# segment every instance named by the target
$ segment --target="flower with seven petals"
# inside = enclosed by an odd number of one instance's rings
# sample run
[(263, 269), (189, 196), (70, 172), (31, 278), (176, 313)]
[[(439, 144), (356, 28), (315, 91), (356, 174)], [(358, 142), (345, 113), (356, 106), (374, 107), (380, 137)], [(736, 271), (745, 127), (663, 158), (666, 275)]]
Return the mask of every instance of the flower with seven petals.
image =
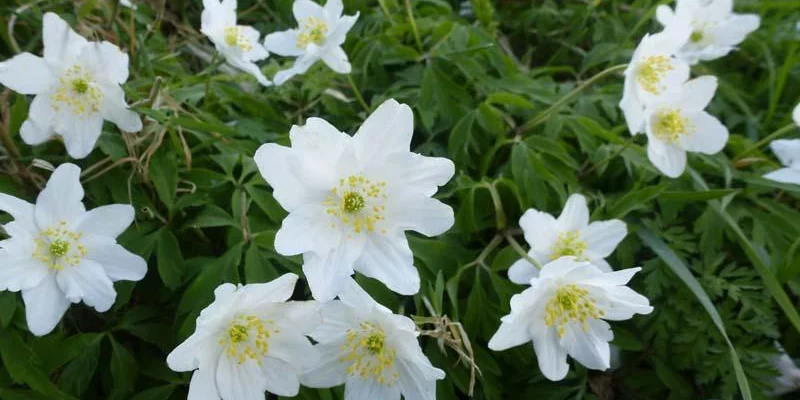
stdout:
[(359, 14), (351, 16), (343, 15), (343, 5), (342, 0), (327, 0), (324, 7), (310, 0), (295, 0), (293, 7), (293, 13), (299, 28), (268, 34), (264, 40), (264, 45), (270, 52), (283, 56), (291, 56), (298, 57), (291, 68), (278, 72), (274, 78), (275, 84), (280, 85), (294, 76), (305, 73), (313, 64), (320, 60), (337, 73), (346, 74), (351, 72), (351, 65), (346, 54), (341, 46), (346, 41), (346, 36), (358, 18)]
[(402, 394), (406, 399), (431, 400), (436, 399), (436, 381), (445, 378), (444, 372), (432, 366), (420, 348), (417, 338), (418, 334), (414, 322), (407, 317), (395, 314), (375, 301), (350, 278), (339, 295), (340, 301), (332, 301), (322, 305), (322, 324), (310, 335), (318, 343), (315, 347), (320, 351), (320, 362), (304, 374), (301, 380), (305, 386), (323, 388), (345, 384), (345, 400), (399, 400)]
[(615, 321), (631, 319), (634, 314), (647, 314), (653, 311), (647, 298), (625, 286), (640, 268), (635, 268), (612, 272), (605, 272), (588, 262), (577, 261), (574, 257), (563, 257), (544, 266), (538, 278), (530, 280), (531, 287), (511, 298), (511, 313), (501, 319), (501, 325), (488, 344), (490, 349), (500, 351), (532, 341), (540, 369), (545, 377), (555, 381), (563, 379), (569, 370), (567, 359), (568, 355), (589, 369), (604, 370), (610, 368), (610, 352), (609, 343), (614, 337), (607, 320)]
[(26, 120), (20, 130), (21, 138), (30, 145), (39, 145), (57, 135), (63, 138), (68, 154), (77, 160), (86, 157), (93, 149), (101, 133), (104, 120), (112, 121), (123, 131), (136, 132), (142, 129), (141, 120), (137, 114), (128, 109), (121, 86), (129, 77), (129, 57), (116, 46), (108, 42), (89, 42), (75, 32), (55, 13), (45, 13), (43, 21), (44, 58), (29, 53), (22, 53), (9, 60), (0, 63), (0, 83), (21, 94), (35, 95)]
[(188, 400), (248, 400), (263, 399), (265, 390), (280, 396), (296, 396), (299, 390), (299, 377), (304, 369), (317, 365), (318, 359), (317, 350), (305, 336), (321, 323), (318, 304), (312, 301), (287, 301), (293, 293), (298, 276), (293, 274), (286, 274), (268, 283), (238, 286), (228, 283), (220, 285), (215, 291), (215, 301), (203, 310), (197, 319), (195, 332), (167, 356), (167, 363), (173, 371), (194, 371), (190, 384)]
[(290, 132), (291, 148), (269, 143), (257, 150), (255, 160), (261, 173), (274, 190), (275, 199), (289, 212), (276, 236), (275, 248), (282, 255), (304, 254), (303, 269), (315, 300), (329, 301), (338, 294), (355, 270), (381, 281), (394, 291), (406, 295), (416, 294), (420, 287), (420, 279), (405, 233), (408, 229), (430, 236), (436, 236), (448, 230), (455, 222), (452, 208), (430, 197), (454, 175), (454, 165), (450, 160), (423, 156), (409, 151), (413, 128), (413, 115), (410, 107), (389, 99), (375, 111), (352, 137), (340, 131), (321, 118), (309, 118), (305, 126), (294, 126)]
[(792, 140), (775, 140), (770, 143), (770, 147), (777, 157), (785, 167), (766, 174), (764, 178), (784, 183), (800, 184), (800, 139), (794, 139)]
[(118, 245), (115, 239), (134, 221), (134, 209), (128, 205), (111, 205), (99, 207), (87, 212), (82, 202), (84, 192), (79, 180), (80, 168), (71, 164), (64, 164), (56, 169), (34, 204), (0, 193), (0, 210), (10, 214), (15, 220), (3, 226), (10, 238), (0, 242), (0, 290), (21, 291), (25, 303), (28, 327), (33, 334), (40, 336), (52, 331), (72, 303), (83, 302), (101, 312), (107, 311), (116, 300), (116, 292), (112, 282), (121, 280), (138, 281), (145, 276), (147, 269), (146, 261)]
[[(621, 220), (596, 221), (589, 224), (589, 212), (585, 197), (579, 194), (573, 194), (568, 199), (561, 213), (557, 219), (551, 215), (534, 209), (527, 210), (519, 220), (526, 240), (531, 247), (528, 256), (543, 265), (565, 256), (571, 256), (581, 261), (589, 261), (606, 273), (613, 270), (605, 260), (625, 237), (627, 233), (626, 225)], [(529, 284), (530, 280), (538, 275), (539, 270), (524, 258), (514, 263), (508, 271), (509, 280), (519, 284)]]
[(251, 26), (237, 25), (237, 0), (203, 0), (204, 9), (201, 16), (201, 32), (207, 36), (214, 44), (217, 50), (229, 64), (255, 77), (260, 84), (267, 86), (273, 85), (263, 74), (255, 62), (268, 58), (269, 54), (259, 42), (260, 33)]

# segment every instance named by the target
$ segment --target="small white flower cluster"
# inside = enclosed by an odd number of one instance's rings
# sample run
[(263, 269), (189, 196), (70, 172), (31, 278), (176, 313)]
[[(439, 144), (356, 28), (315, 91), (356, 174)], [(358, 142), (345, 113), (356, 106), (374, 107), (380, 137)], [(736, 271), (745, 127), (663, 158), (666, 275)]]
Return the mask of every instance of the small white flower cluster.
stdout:
[(625, 73), (624, 93), (620, 105), (627, 122), (630, 132), (634, 135), (645, 132), (648, 138), (647, 158), (664, 174), (673, 178), (680, 176), (685, 170), (688, 151), (714, 155), (723, 149), (728, 139), (728, 129), (717, 119), (704, 111), (712, 99), (717, 87), (717, 77), (704, 76), (690, 80), (690, 66), (701, 60), (713, 60), (727, 55), (750, 33), (758, 28), (761, 19), (755, 15), (741, 15), (733, 13), (733, 0), (678, 0), (675, 12), (663, 5), (657, 9), (657, 19), (665, 26), (662, 32), (644, 37), (636, 49)]
[(305, 73), (314, 63), (321, 60), (335, 72), (345, 74), (350, 73), (351, 67), (346, 54), (341, 47), (345, 40), (347, 34), (358, 18), (358, 14), (351, 16), (343, 15), (343, 4), (341, 0), (328, 0), (324, 7), (310, 0), (296, 0), (293, 4), (293, 13), (299, 28), (269, 34), (264, 39), (263, 46), (259, 41), (260, 33), (252, 27), (237, 25), (237, 0), (203, 0), (203, 7), (201, 31), (213, 42), (217, 50), (229, 64), (252, 75), (265, 87), (273, 84), (263, 74), (255, 62), (266, 59), (270, 52), (283, 56), (298, 57), (293, 67), (279, 72), (274, 76), (274, 84), (280, 85), (294, 76)]
[(588, 368), (607, 371), (611, 364), (611, 351), (609, 343), (614, 337), (607, 321), (629, 320), (635, 314), (649, 314), (653, 310), (647, 298), (625, 286), (640, 268), (633, 268), (614, 272), (605, 260), (628, 233), (625, 224), (619, 220), (589, 222), (589, 211), (584, 196), (571, 195), (557, 220), (552, 215), (533, 209), (528, 210), (521, 218), (519, 224), (531, 249), (527, 259), (522, 259), (513, 264), (508, 273), (514, 283), (530, 285), (527, 289), (511, 298), (511, 314), (502, 318), (501, 326), (488, 343), (491, 350), (502, 350), (532, 342), (542, 374), (550, 380), (562, 380), (568, 373), (567, 355)]

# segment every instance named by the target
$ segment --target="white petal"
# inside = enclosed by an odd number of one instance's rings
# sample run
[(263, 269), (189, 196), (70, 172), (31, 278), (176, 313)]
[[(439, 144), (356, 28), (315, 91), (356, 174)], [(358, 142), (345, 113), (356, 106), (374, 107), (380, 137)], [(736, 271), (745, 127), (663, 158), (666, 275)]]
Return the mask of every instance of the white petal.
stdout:
[(775, 140), (770, 143), (770, 148), (783, 165), (789, 167), (800, 165), (800, 139), (794, 139), (790, 140)]
[(656, 18), (658, 22), (665, 26), (669, 24), (675, 16), (672, 9), (668, 6), (664, 5), (659, 5), (656, 10)]
[(275, 239), (275, 249), (280, 254), (288, 256), (301, 254), (307, 252), (314, 252), (318, 254), (325, 254), (340, 243), (342, 239), (342, 234), (340, 230), (330, 225), (336, 223), (327, 212), (328, 207), (318, 204), (306, 204), (294, 210), (284, 219)]
[(607, 320), (626, 320), (632, 318), (634, 314), (641, 314), (645, 315), (651, 313), (654, 309), (649, 305), (649, 300), (645, 297), (626, 286), (619, 286), (615, 287), (606, 287), (605, 292), (606, 300), (611, 304), (603, 308), (605, 313), (603, 318)]
[[(353, 278), (347, 280), (343, 285), (343, 287), (339, 294), (339, 298), (344, 305), (348, 306), (354, 310), (358, 310), (362, 308), (370, 308), (378, 305), (378, 304)], [(329, 322), (328, 315), (323, 315), (324, 319)], [(327, 309), (323, 311), (331, 311)], [(340, 314), (344, 312), (340, 310)], [(341, 316), (346, 316), (346, 314)]]
[(320, 355), (320, 360), (318, 364), (304, 372), (301, 381), (303, 385), (313, 388), (329, 388), (341, 385), (345, 382), (346, 375), (345, 366), (340, 360), (341, 352), (340, 348), (344, 343), (343, 339), (342, 341), (332, 342), (324, 344), (319, 344), (315, 346), (318, 350)]
[(519, 318), (504, 319), (497, 331), (489, 341), (488, 346), (491, 350), (500, 351), (515, 347), (531, 341), (532, 339), (530, 331), (530, 327), (526, 318), (521, 317)]
[(691, 118), (691, 121), (694, 126), (695, 131), (681, 136), (680, 143), (685, 150), (707, 154), (715, 154), (721, 151), (725, 146), (728, 140), (729, 134), (728, 129), (716, 118), (705, 112), (700, 112)]
[(243, 53), (244, 59), (252, 61), (260, 61), (268, 58), (269, 54), (268, 52), (259, 41), (260, 36), (260, 32), (251, 26), (241, 25), (237, 27), (240, 29), (240, 34), (244, 41), (251, 46), (250, 50)]
[(565, 378), (569, 369), (567, 362), (567, 352), (558, 341), (556, 329), (552, 328), (545, 329), (545, 335), (541, 337), (533, 337), (533, 343), (534, 349), (538, 360), (539, 368), (544, 376), (551, 381), (559, 381)]
[[(270, 355), (284, 360), (298, 366), (304, 366), (310, 363), (316, 363), (317, 356), (314, 350), (309, 350), (310, 343), (305, 335), (310, 334), (322, 323), (322, 303), (310, 301), (298, 301), (278, 302), (268, 305), (263, 303), (257, 306), (258, 310), (262, 310), (263, 315), (274, 321), (280, 326), (285, 327), (280, 333), (274, 336), (278, 343), (285, 344), (285, 349), (278, 345)], [(305, 360), (296, 353), (306, 353)]]
[(735, 46), (743, 42), (748, 35), (759, 28), (760, 24), (760, 16), (753, 14), (734, 14), (729, 17), (727, 21), (717, 28), (714, 32), (714, 36), (720, 46)]
[(52, 109), (49, 94), (44, 94), (35, 96), (31, 104), (29, 111), (28, 118), (24, 123), (20, 130), (20, 134), (26, 144), (37, 145), (45, 142), (49, 140), (53, 137), (54, 133), (52, 122), (55, 113)]
[(331, 46), (320, 54), (323, 62), (331, 69), (335, 72), (342, 74), (348, 74), (351, 72), (352, 68), (347, 55), (341, 47), (337, 46)]
[(22, 229), (32, 234), (38, 231), (38, 228), (35, 222), (35, 210), (34, 205), (23, 200), (0, 192), (0, 211), (7, 213), (13, 218), (15, 222), (19, 224)]
[[(302, 334), (291, 325), (285, 324), (279, 335), (272, 335), (269, 340), (269, 345), (268, 358), (279, 360), (286, 364), (285, 370), (291, 370), (296, 379), (301, 370), (310, 368), (319, 364), (319, 357), (318, 348), (312, 345), (308, 338)], [(310, 325), (301, 319), (296, 319), (296, 321)], [(317, 313), (315, 320), (318, 323), (320, 319)]]
[(395, 152), (408, 152), (413, 134), (414, 118), (411, 108), (392, 99), (389, 99), (378, 107), (361, 126), (353, 137), (356, 155), (363, 170), (369, 170), (371, 165), (380, 165), (383, 158)]
[(800, 184), (800, 169), (787, 168), (783, 168), (771, 172), (764, 175), (763, 178), (779, 182), (793, 184)]
[(266, 375), (254, 360), (249, 360), (244, 363), (240, 364), (231, 357), (223, 355), (220, 359), (217, 367), (216, 376), (216, 381), (220, 395), (225, 400), (231, 399), (242, 400), (263, 400), (264, 398)]
[(356, 263), (355, 270), (367, 276), (378, 280), (385, 284), (390, 290), (403, 295), (412, 295), (418, 293), (420, 286), (420, 278), (419, 273), (413, 264), (413, 256), (404, 233), (394, 234), (388, 233), (384, 235), (370, 235), (367, 239), (362, 256)]
[(396, 365), (398, 369), (398, 383), (401, 392), (406, 400), (436, 400), (436, 380), (444, 379), (445, 375), (443, 371), (432, 367), (428, 361), (426, 365), (419, 365), (409, 362), (405, 359), (398, 359)]
[(573, 257), (561, 257), (544, 265), (539, 274), (539, 278), (543, 279), (560, 278), (569, 275), (575, 270), (581, 268), (586, 268), (589, 264), (588, 262), (578, 261)]
[(102, 132), (103, 118), (102, 114), (94, 114), (83, 117), (79, 117), (65, 112), (61, 114), (61, 118), (57, 122), (55, 129), (56, 133), (62, 136), (68, 153), (73, 158), (78, 159), (82, 159), (86, 157), (92, 152), (99, 137)]
[(329, 301), (339, 294), (353, 273), (353, 264), (360, 255), (363, 247), (363, 240), (360, 244), (351, 240), (343, 241), (342, 245), (321, 256), (310, 253), (304, 254), (303, 272), (307, 280), (314, 299), (323, 302)]
[(378, 383), (372, 379), (363, 379), (359, 377), (353, 377), (351, 376), (347, 378), (345, 386), (345, 400), (374, 400), (378, 399), (385, 400), (400, 400), (401, 394), (398, 385), (388, 386)]
[(698, 112), (704, 110), (712, 100), (718, 86), (718, 81), (716, 77), (708, 75), (699, 77), (691, 80), (681, 85), (680, 107), (684, 110), (690, 112)]
[(323, 193), (314, 193), (301, 178), (302, 165), (292, 149), (272, 143), (268, 143), (261, 146), (256, 153), (254, 158), (261, 174), (267, 182), (273, 189), (273, 196), (285, 210), (291, 211), (304, 204), (309, 203), (317, 199), (324, 199)]
[(640, 101), (636, 92), (636, 85), (632, 82), (636, 78), (632, 75), (636, 72), (625, 73), (624, 89), (622, 98), (619, 104), (619, 106), (623, 112), (629, 131), (633, 136), (639, 133), (643, 130), (645, 121), (645, 109), (644, 104)]
[(587, 330), (577, 322), (571, 322), (566, 327), (564, 335), (561, 339), (560, 343), (574, 359), (589, 369), (600, 370), (607, 370), (610, 366), (610, 350), (608, 342), (613, 336), (607, 323), (601, 320), (590, 320), (586, 322)]
[(47, 90), (53, 84), (54, 78), (49, 68), (43, 59), (32, 54), (28, 53), (22, 53), (6, 61), (0, 63), (0, 84), (1, 84), (16, 92), (29, 95), (42, 93)]
[(404, 231), (412, 230), (429, 237), (441, 235), (452, 227), (455, 221), (453, 209), (440, 201), (409, 190), (404, 193), (390, 193), (385, 216), (387, 224), (396, 229)]
[(533, 209), (528, 209), (519, 220), (519, 224), (523, 231), (526, 242), (531, 246), (532, 252), (539, 254), (549, 254), (552, 246), (555, 241), (560, 230), (555, 219), (552, 215)]
[(227, 62), (231, 65), (237, 68), (242, 71), (247, 73), (256, 78), (257, 81), (263, 86), (271, 86), (274, 84), (266, 78), (258, 65), (251, 61), (245, 59), (240, 55), (233, 56), (229, 54), (225, 54)]
[(557, 223), (560, 229), (564, 231), (572, 231), (579, 230), (587, 226), (589, 222), (589, 212), (585, 197), (579, 194), (573, 194), (568, 199), (561, 213), (558, 218)]
[[(266, 390), (280, 396), (292, 397), (298, 394), (300, 385), (299, 376), (299, 372), (290, 364), (282, 360), (270, 357), (268, 357), (262, 360), (263, 364), (261, 368)], [(256, 399), (261, 400), (264, 398), (263, 393)], [(231, 397), (237, 399), (240, 397)]]
[(213, 369), (207, 368), (202, 370), (198, 370), (193, 373), (190, 384), (187, 400), (220, 400), (220, 398), (216, 383), (216, 377)]
[[(437, 157), (429, 157), (410, 152), (406, 153), (398, 152), (386, 158), (386, 164), (379, 174), (382, 179), (398, 187), (409, 187), (429, 197), (434, 195), (437, 191), (439, 186), (445, 185), (455, 175), (455, 167), (453, 162), (447, 158)], [(378, 171), (370, 170), (371, 174)]]
[(118, 281), (122, 280), (131, 281), (139, 281), (143, 279), (147, 272), (147, 263), (143, 258), (130, 252), (121, 246), (116, 244), (114, 240), (108, 238), (95, 236), (89, 236), (83, 242), (87, 251), (87, 258), (96, 262), (102, 266), (111, 281)]
[(70, 305), (70, 303), (56, 283), (55, 277), (51, 275), (45, 279), (36, 287), (22, 291), (22, 296), (25, 303), (27, 324), (31, 333), (37, 336), (43, 336), (51, 332), (59, 322)]
[(131, 205), (113, 204), (96, 208), (85, 213), (78, 222), (77, 230), (84, 233), (115, 238), (122, 234), (131, 224), (134, 220), (135, 212)]
[[(206, 350), (204, 349), (212, 343), (216, 344), (212, 336), (213, 332), (205, 331), (197, 331), (188, 338), (169, 353), (166, 360), (169, 368), (177, 372), (184, 372), (191, 371), (198, 368), (200, 364), (200, 357)], [(210, 375), (208, 372), (209, 368), (204, 368), (202, 375)]]
[(67, 23), (56, 14), (49, 12), (43, 16), (43, 28), (44, 58), (52, 65), (70, 65), (81, 53), (84, 47), (88, 44), (87, 40), (82, 37), (72, 30)]
[(244, 295), (244, 302), (249, 307), (256, 309), (269, 306), (272, 303), (280, 303), (289, 299), (294, 291), (298, 277), (295, 273), (287, 273), (269, 282), (247, 285), (238, 290)]
[(81, 216), (86, 210), (82, 202), (84, 191), (80, 182), (80, 168), (73, 164), (66, 163), (61, 165), (54, 171), (45, 187), (38, 196), (35, 209), (35, 216), (38, 226), (45, 229), (61, 222), (69, 223)]
[(347, 33), (349, 32), (359, 17), (359, 13), (356, 13), (356, 15), (350, 16), (344, 16), (340, 19), (338, 21), (334, 29), (329, 34), (327, 40), (327, 44), (330, 45), (341, 46), (345, 42)]
[(320, 49), (312, 43), (306, 49), (304, 54), (297, 58), (293, 66), (287, 69), (279, 71), (274, 77), (273, 80), (275, 85), (281, 85), (296, 75), (304, 74), (314, 63), (320, 59)]
[(668, 177), (676, 178), (682, 174), (686, 166), (686, 152), (683, 150), (671, 144), (665, 144), (651, 138), (648, 143), (647, 151), (649, 159), (654, 166)]
[[(40, 262), (30, 259), (19, 259), (10, 255), (6, 249), (0, 248), (0, 260), (4, 260), (0, 266), (0, 291), (8, 290), (14, 292), (31, 289), (41, 284), (43, 280), (47, 278), (50, 272), (47, 266)], [(30, 258), (30, 253), (26, 255)]]
[(129, 109), (125, 101), (125, 95), (123, 90), (117, 85), (104, 85), (102, 89), (105, 97), (100, 109), (103, 118), (112, 122), (121, 130), (127, 132), (139, 132), (142, 128), (142, 124), (141, 117), (135, 112)]
[(237, 4), (237, 0), (203, 0), (204, 9), (201, 15), (201, 31), (208, 36), (227, 27), (231, 27), (236, 26), (237, 19), (236, 14)]
[(64, 293), (67, 299), (74, 303), (81, 301), (94, 308), (99, 312), (104, 312), (111, 308), (116, 298), (116, 293), (112, 282), (108, 277), (100, 264), (94, 261), (85, 258), (78, 266), (74, 267), (67, 266), (62, 270), (57, 273), (56, 278), (58, 284)]
[(342, 0), (327, 0), (323, 8), (323, 10), (328, 17), (338, 17), (342, 15), (344, 7)]
[(794, 108), (792, 116), (795, 123), (795, 124), (800, 125), (800, 104)]
[(305, 53), (305, 50), (297, 47), (297, 42), (300, 31), (296, 29), (292, 29), (284, 31), (271, 33), (265, 36), (264, 41), (264, 47), (270, 52), (282, 56), (299, 56)]
[(531, 279), (539, 276), (539, 270), (525, 259), (521, 259), (517, 261), (509, 268), (508, 273), (509, 280), (515, 283), (523, 285), (529, 285)]
[(324, 18), (323, 8), (318, 4), (310, 0), (295, 0), (293, 4), (293, 13), (296, 20), (299, 24), (303, 24), (307, 19), (312, 18), (320, 19)]
[(620, 220), (610, 220), (608, 221), (599, 221), (589, 224), (586, 228), (581, 231), (581, 238), (586, 244), (589, 252), (598, 257), (604, 258), (610, 255), (627, 234), (627, 228), (624, 222)]
[(129, 58), (127, 54), (123, 52), (115, 45), (106, 41), (101, 42), (91, 42), (83, 49), (82, 60), (90, 66), (102, 66), (101, 70), (111, 83), (118, 84), (122, 84), (126, 82), (129, 76)]

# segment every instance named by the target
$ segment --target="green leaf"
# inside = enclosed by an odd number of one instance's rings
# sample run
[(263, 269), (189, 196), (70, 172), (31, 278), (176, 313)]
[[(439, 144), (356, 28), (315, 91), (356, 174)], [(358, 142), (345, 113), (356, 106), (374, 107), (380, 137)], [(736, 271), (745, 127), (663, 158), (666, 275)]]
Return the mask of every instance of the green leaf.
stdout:
[(166, 385), (148, 389), (141, 392), (131, 398), (130, 400), (166, 400), (170, 399), (176, 388), (176, 385)]
[(174, 290), (181, 284), (181, 279), (184, 268), (184, 262), (178, 241), (174, 234), (169, 229), (162, 229), (159, 234), (159, 238), (157, 250), (158, 272), (162, 280), (167, 287)]
[(138, 369), (136, 360), (132, 353), (116, 341), (112, 336), (108, 336), (112, 348), (111, 357), (110, 369), (114, 385), (111, 392), (111, 399), (127, 399), (134, 389), (138, 373)]
[(634, 210), (645, 208), (653, 200), (657, 198), (664, 193), (670, 184), (668, 181), (657, 186), (651, 186), (641, 189), (629, 192), (617, 200), (609, 203), (607, 214), (609, 218), (620, 219), (624, 217)]
[(7, 292), (0, 292), (0, 325), (4, 328), (8, 326), (12, 319), (15, 313), (17, 306), (17, 296), (15, 293), (6, 291)]
[(174, 155), (166, 149), (161, 149), (151, 158), (149, 174), (151, 180), (162, 203), (166, 206), (168, 210), (172, 211), (175, 201), (177, 189), (178, 173), (177, 161)]
[(694, 191), (667, 191), (662, 193), (657, 197), (661, 200), (670, 201), (684, 201), (688, 202), (693, 201), (705, 201), (717, 199), (739, 193), (740, 191), (736, 189), (716, 189), (718, 190), (700, 191), (702, 192)]
[(191, 311), (200, 310), (212, 302), (214, 289), (223, 282), (223, 278), (228, 271), (239, 264), (242, 254), (244, 243), (240, 243), (229, 250), (221, 257), (206, 265), (185, 291), (178, 306), (178, 314), (182, 315)]
[(218, 206), (212, 205), (207, 205), (196, 218), (188, 223), (189, 226), (201, 228), (230, 226), (233, 227), (239, 227), (238, 222), (227, 212)]
[(60, 391), (56, 385), (51, 382), (41, 367), (40, 361), (30, 348), (19, 336), (15, 331), (11, 331), (4, 329), (0, 329), (0, 353), (5, 369), (14, 381), (25, 384), (38, 393), (48, 395), (55, 399), (72, 399), (72, 397)]
[(744, 373), (737, 351), (730, 340), (721, 317), (716, 308), (697, 280), (683, 261), (660, 239), (652, 232), (640, 225), (635, 231), (644, 244), (652, 250), (689, 289), (705, 310), (722, 336), (728, 346), (732, 364), (743, 399), (747, 400), (751, 400), (752, 396), (747, 378)]
[(103, 335), (96, 334), (95, 340), (89, 342), (87, 346), (84, 346), (76, 357), (69, 362), (59, 375), (58, 384), (60, 388), (69, 393), (82, 397), (89, 387), (93, 379), (99, 363), (101, 339)]

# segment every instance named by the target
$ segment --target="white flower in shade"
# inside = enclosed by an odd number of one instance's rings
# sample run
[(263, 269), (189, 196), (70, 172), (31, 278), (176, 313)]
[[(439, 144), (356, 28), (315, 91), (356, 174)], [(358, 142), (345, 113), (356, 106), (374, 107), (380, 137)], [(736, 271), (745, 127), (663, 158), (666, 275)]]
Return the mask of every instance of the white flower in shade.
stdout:
[(33, 334), (40, 336), (52, 331), (72, 303), (83, 302), (101, 312), (108, 311), (117, 297), (112, 282), (121, 280), (138, 281), (145, 276), (147, 269), (146, 261), (122, 248), (115, 240), (134, 220), (134, 209), (128, 205), (112, 205), (99, 207), (87, 212), (82, 202), (84, 192), (79, 181), (80, 169), (73, 164), (64, 164), (57, 168), (34, 204), (0, 193), (0, 210), (10, 214), (15, 220), (3, 226), (10, 238), (0, 242), (0, 290), (21, 291), (25, 303), (28, 327)]
[(405, 399), (432, 400), (436, 399), (436, 380), (444, 379), (446, 373), (434, 367), (423, 353), (417, 339), (418, 334), (414, 322), (405, 316), (393, 314), (390, 310), (377, 303), (353, 281), (349, 280), (345, 288), (339, 295), (340, 301), (333, 301), (322, 305), (323, 324), (312, 334), (321, 357), (319, 363), (306, 371), (301, 380), (304, 385), (317, 388), (326, 388), (345, 384), (345, 400), (400, 400), (402, 394)]
[(795, 123), (796, 124), (800, 126), (800, 105), (797, 105), (793, 111), (793, 115), (792, 116)]
[[(605, 272), (610, 272), (613, 268), (603, 259), (610, 255), (627, 234), (626, 224), (620, 220), (614, 220), (589, 222), (589, 212), (585, 197), (579, 194), (573, 194), (568, 199), (558, 219), (547, 213), (533, 209), (527, 210), (520, 219), (519, 224), (523, 231), (526, 242), (530, 245), (529, 257), (543, 265), (565, 256), (571, 256), (581, 261), (589, 261)], [(508, 271), (509, 279), (517, 284), (528, 284), (532, 278), (538, 276), (539, 270), (524, 258), (514, 263)]]
[(634, 314), (647, 314), (653, 311), (648, 299), (625, 286), (640, 268), (635, 268), (612, 272), (605, 272), (588, 262), (580, 262), (570, 257), (563, 257), (544, 266), (539, 277), (531, 279), (531, 287), (511, 298), (511, 313), (501, 319), (501, 325), (489, 342), (488, 347), (496, 351), (504, 350), (532, 341), (537, 357), (540, 370), (546, 378), (555, 381), (563, 379), (569, 370), (567, 359), (568, 355), (589, 369), (604, 370), (610, 368), (610, 352), (609, 343), (614, 337), (607, 320), (614, 321), (631, 319)]
[(318, 304), (312, 301), (287, 301), (292, 294), (298, 277), (293, 274), (286, 274), (268, 283), (243, 285), (223, 284), (216, 289), (214, 302), (202, 311), (196, 322), (196, 330), (189, 338), (170, 353), (167, 358), (167, 365), (174, 371), (194, 371), (190, 384), (188, 400), (224, 400), (263, 399), (265, 390), (280, 396), (296, 396), (299, 390), (299, 377), (303, 370), (317, 364), (319, 356), (317, 351), (306, 336), (321, 323)]
[(683, 60), (675, 56), (678, 51), (688, 39), (691, 33), (689, 25), (676, 23), (671, 25), (663, 31), (654, 35), (646, 35), (635, 50), (630, 63), (625, 71), (624, 90), (620, 105), (626, 120), (630, 132), (634, 135), (643, 131), (645, 122), (645, 108), (654, 102), (668, 90), (675, 88), (688, 80), (690, 73), (689, 65)]
[(784, 183), (800, 184), (800, 139), (792, 140), (775, 140), (770, 143), (770, 147), (780, 161), (785, 167), (764, 175), (764, 178)]
[(650, 160), (662, 173), (673, 178), (680, 176), (686, 168), (686, 152), (697, 152), (705, 154), (714, 154), (720, 152), (726, 144), (729, 136), (728, 129), (716, 118), (703, 111), (712, 99), (717, 87), (717, 79), (712, 76), (703, 76), (682, 84), (678, 90), (672, 90), (648, 108), (646, 120), (646, 133), (648, 137), (647, 155)]
[(677, 54), (691, 64), (695, 64), (702, 60), (712, 60), (720, 58), (728, 54), (751, 33), (760, 27), (760, 17), (754, 14), (733, 14), (733, 0), (714, 0), (710, 1), (692, 0), (678, 0), (674, 13), (668, 5), (661, 5), (657, 8), (656, 19), (668, 29), (672, 24), (690, 25), (692, 29), (689, 39)]
[(275, 199), (289, 212), (276, 236), (275, 248), (282, 255), (304, 255), (303, 269), (315, 300), (327, 301), (335, 297), (355, 270), (384, 283), (393, 291), (406, 295), (416, 294), (420, 287), (420, 278), (404, 231), (412, 230), (432, 237), (447, 231), (454, 223), (453, 209), (431, 196), (454, 175), (454, 165), (450, 160), (423, 156), (409, 151), (413, 130), (413, 114), (410, 107), (389, 99), (375, 111), (352, 137), (340, 131), (321, 118), (309, 118), (305, 126), (294, 126), (290, 132), (291, 148), (267, 143), (256, 152), (255, 159), (261, 173), (274, 190)]
[(293, 13), (299, 28), (270, 34), (265, 37), (264, 44), (267, 50), (278, 55), (298, 57), (291, 68), (278, 72), (273, 79), (278, 86), (296, 75), (303, 74), (320, 59), (335, 72), (343, 74), (350, 73), (351, 67), (347, 55), (341, 47), (345, 41), (347, 33), (355, 23), (359, 15), (344, 16), (342, 0), (327, 0), (324, 7), (310, 0), (295, 0), (293, 4)]
[(137, 5), (133, 4), (130, 0), (119, 0), (119, 4), (125, 7), (135, 10), (138, 8)]
[(237, 0), (203, 0), (204, 9), (201, 15), (201, 32), (207, 36), (214, 44), (217, 50), (225, 59), (232, 66), (255, 77), (260, 84), (267, 86), (273, 85), (263, 74), (261, 70), (254, 62), (268, 58), (269, 54), (259, 42), (260, 34), (257, 30), (250, 26), (237, 25)]
[(116, 46), (108, 42), (89, 42), (72, 30), (60, 17), (53, 13), (45, 13), (43, 21), (44, 58), (28, 53), (22, 53), (9, 60), (0, 63), (0, 83), (21, 94), (36, 95), (29, 109), (28, 119), (22, 125), (20, 132), (24, 142), (33, 145), (41, 144), (57, 135), (63, 138), (67, 151), (71, 157), (78, 159), (86, 157), (93, 149), (101, 133), (104, 120), (113, 121), (122, 131), (135, 132), (142, 129), (141, 117), (128, 109), (121, 86), (128, 78), (129, 57)]

